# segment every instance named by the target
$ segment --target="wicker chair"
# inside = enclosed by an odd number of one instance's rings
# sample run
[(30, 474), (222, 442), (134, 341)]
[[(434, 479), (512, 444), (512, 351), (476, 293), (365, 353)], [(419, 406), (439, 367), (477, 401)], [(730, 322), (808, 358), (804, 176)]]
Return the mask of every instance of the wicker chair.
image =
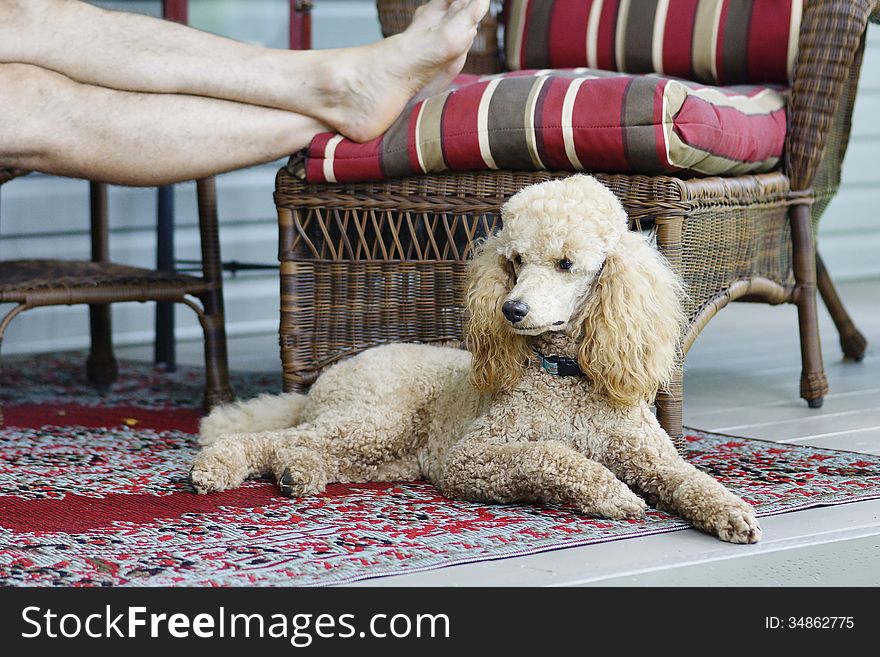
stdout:
[[(688, 323), (683, 336), (685, 354), (711, 317), (733, 300), (797, 304), (803, 366), (799, 391), (812, 408), (820, 406), (827, 389), (819, 342), (816, 301), (817, 261), (813, 238), (817, 222), (839, 185), (840, 165), (846, 150), (868, 19), (874, 7), (874, 0), (810, 0), (803, 15), (797, 64), (791, 92), (785, 162), (782, 171), (758, 175), (686, 180), (668, 176), (596, 175), (619, 196), (634, 222), (656, 232), (657, 246), (684, 278), (689, 290)], [(375, 344), (393, 341), (459, 341), (464, 313), (461, 304), (468, 244), (496, 226), (500, 205), (523, 186), (568, 173), (502, 172), (444, 174), (377, 183), (308, 185), (284, 168), (277, 175), (275, 198), (280, 221), (281, 313), (280, 342), (286, 390), (305, 389), (328, 364)], [(848, 317), (820, 260), (818, 285), (840, 331), (844, 354), (858, 361), (864, 354), (865, 342)], [(682, 447), (682, 375), (657, 396), (657, 411), (664, 428)], [(470, 63), (472, 72), (500, 71), (495, 19), (486, 19)], [(405, 27), (419, 0), (379, 0), (380, 17), (386, 35)]]
[[(197, 182), (203, 275), (199, 277), (127, 266), (111, 262), (109, 258), (107, 200), (107, 186), (99, 183), (90, 183), (91, 231), (92, 261), (52, 260), (26, 260), (0, 261), (0, 303), (16, 304), (0, 322), (0, 341), (11, 320), (25, 310), (43, 306), (85, 304), (90, 305), (91, 348), (86, 364), (87, 379), (99, 389), (108, 386), (117, 378), (117, 367), (112, 345), (110, 304), (127, 301), (166, 301), (184, 303), (197, 313), (205, 335), (206, 382), (203, 402), (206, 408), (234, 399), (228, 373), (216, 202), (215, 181), (211, 178)], [(0, 185), (26, 172), (0, 169)], [(197, 304), (189, 297), (196, 297), (202, 304)]]

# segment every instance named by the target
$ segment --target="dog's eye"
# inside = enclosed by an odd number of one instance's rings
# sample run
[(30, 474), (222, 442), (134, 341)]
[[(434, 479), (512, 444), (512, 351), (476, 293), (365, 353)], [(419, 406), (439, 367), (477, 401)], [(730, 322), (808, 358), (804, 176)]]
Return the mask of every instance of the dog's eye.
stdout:
[(560, 270), (566, 271), (570, 270), (573, 266), (573, 262), (567, 258), (564, 258), (558, 261), (557, 265)]
[(513, 261), (515, 265), (520, 266), (522, 263), (522, 258), (520, 254), (516, 254), (513, 258)]

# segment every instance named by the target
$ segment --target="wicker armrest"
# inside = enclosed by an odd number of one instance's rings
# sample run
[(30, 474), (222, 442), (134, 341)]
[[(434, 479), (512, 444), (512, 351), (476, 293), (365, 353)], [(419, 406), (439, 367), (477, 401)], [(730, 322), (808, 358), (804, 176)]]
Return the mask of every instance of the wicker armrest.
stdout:
[(793, 189), (802, 190), (812, 186), (841, 98), (848, 98), (853, 64), (859, 62), (860, 50), (869, 17), (875, 9), (875, 0), (810, 0), (805, 9), (800, 32), (799, 50), (791, 92), (789, 127), (786, 149), (786, 170), (791, 179)]

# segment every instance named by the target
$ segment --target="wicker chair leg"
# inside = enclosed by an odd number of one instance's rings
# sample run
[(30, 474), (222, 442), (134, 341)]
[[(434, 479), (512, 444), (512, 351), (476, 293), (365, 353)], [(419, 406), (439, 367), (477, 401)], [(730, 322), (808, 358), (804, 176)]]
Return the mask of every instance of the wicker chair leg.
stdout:
[[(235, 395), (230, 383), (229, 375), (226, 336), (225, 331), (225, 318), (221, 308), (220, 312), (206, 313), (203, 317), (205, 363), (206, 367), (203, 406), (205, 411), (209, 411), (215, 406), (235, 400)], [(203, 297), (203, 304), (208, 308), (215, 306), (216, 301)]]
[(91, 347), (86, 363), (86, 372), (87, 380), (99, 390), (106, 390), (116, 380), (118, 373), (118, 366), (113, 352), (111, 308), (110, 304), (90, 305), (90, 319)]
[[(90, 320), (91, 348), (86, 363), (86, 379), (99, 390), (106, 390), (117, 379), (118, 367), (113, 353), (111, 308), (109, 304), (90, 305)], [(108, 190), (106, 184), (90, 182), (90, 214), (91, 258), (93, 262), (105, 263), (109, 261), (109, 233)]]
[(659, 391), (655, 401), (658, 419), (663, 429), (667, 432), (680, 455), (685, 456), (685, 443), (683, 435), (683, 376), (680, 368), (666, 390)]
[(197, 181), (197, 197), (198, 201), (203, 277), (213, 284), (211, 291), (201, 296), (204, 314), (201, 318), (204, 332), (206, 379), (204, 398), (204, 407), (206, 411), (219, 404), (235, 400), (235, 396), (229, 381), (229, 373), (223, 296), (222, 271), (217, 214), (216, 185), (214, 177)]
[(824, 370), (819, 335), (816, 292), (816, 253), (813, 240), (810, 212), (808, 205), (798, 205), (793, 207), (790, 214), (793, 250), (793, 261), (796, 286), (793, 300), (798, 309), (802, 365), (802, 371), (800, 385), (800, 394), (808, 403), (811, 408), (820, 408), (828, 391), (828, 385)]
[[(27, 304), (18, 304), (4, 316), (0, 322), (0, 347), (2, 347), (3, 338), (7, 327), (16, 316), (28, 308)], [(5, 422), (2, 404), (0, 404), (0, 426), (4, 426)]]
[(867, 346), (867, 341), (863, 334), (856, 327), (839, 297), (828, 272), (820, 256), (817, 252), (816, 262), (818, 285), (819, 292), (834, 322), (839, 334), (840, 344), (845, 357), (858, 362), (864, 358)]

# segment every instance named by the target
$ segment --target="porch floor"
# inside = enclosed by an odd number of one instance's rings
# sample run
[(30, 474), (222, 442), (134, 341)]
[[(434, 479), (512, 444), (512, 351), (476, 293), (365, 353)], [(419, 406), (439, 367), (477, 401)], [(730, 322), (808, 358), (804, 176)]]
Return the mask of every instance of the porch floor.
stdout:
[[(835, 329), (824, 310), (820, 316), (826, 367), (831, 390), (822, 409), (810, 410), (798, 396), (800, 365), (796, 310), (788, 305), (772, 308), (762, 304), (734, 304), (721, 312), (709, 325), (688, 355), (685, 380), (685, 424), (690, 427), (742, 436), (878, 454), (880, 453), (880, 280), (841, 283), (838, 291), (870, 344), (863, 363), (842, 362)], [(792, 586), (880, 585), (880, 500), (785, 514), (761, 519), (764, 535), (762, 542), (750, 546), (728, 545), (695, 530), (688, 530), (398, 576), (368, 580), (351, 586), (657, 585), (749, 585)], [(230, 338), (230, 360), (234, 369), (281, 372), (276, 335)], [(201, 342), (180, 343), (177, 355), (181, 363), (202, 364)], [(149, 360), (153, 353), (149, 347), (120, 348), (119, 357)]]

